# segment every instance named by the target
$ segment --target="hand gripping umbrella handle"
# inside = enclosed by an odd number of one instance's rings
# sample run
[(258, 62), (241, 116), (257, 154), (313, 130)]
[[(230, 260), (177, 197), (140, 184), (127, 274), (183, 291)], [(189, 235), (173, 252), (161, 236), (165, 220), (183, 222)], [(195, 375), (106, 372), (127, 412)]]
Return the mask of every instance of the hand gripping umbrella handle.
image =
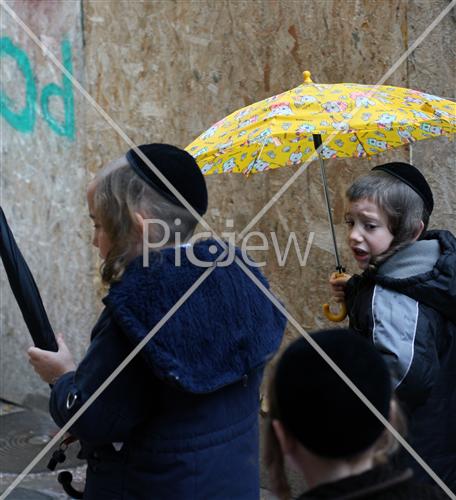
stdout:
[(341, 303), (340, 306), (339, 310), (337, 313), (333, 313), (330, 309), (330, 307), (328, 303), (324, 303), (322, 307), (323, 308), (323, 312), (327, 319), (333, 322), (340, 322), (342, 321), (346, 318), (347, 314), (347, 309), (345, 303)]
[[(344, 320), (347, 315), (347, 310), (346, 305), (343, 301), (339, 306), (339, 310), (336, 314), (332, 312), (328, 303), (323, 304), (322, 308), (324, 314), (327, 319), (333, 322), (340, 322)], [(343, 272), (336, 272), (331, 275), (332, 279), (342, 278), (349, 279), (350, 276)]]

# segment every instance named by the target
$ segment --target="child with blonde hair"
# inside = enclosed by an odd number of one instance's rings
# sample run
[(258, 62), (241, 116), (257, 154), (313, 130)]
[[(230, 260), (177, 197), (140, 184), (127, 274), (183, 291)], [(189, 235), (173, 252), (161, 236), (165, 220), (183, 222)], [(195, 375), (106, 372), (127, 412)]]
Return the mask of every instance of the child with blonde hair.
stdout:
[[(71, 427), (70, 432), (81, 441), (81, 455), (88, 463), (84, 500), (140, 499), (257, 499), (259, 494), (258, 418), (260, 386), (264, 365), (279, 347), (286, 320), (236, 263), (217, 265), (216, 261), (224, 249), (213, 239), (196, 241), (192, 236), (198, 220), (133, 149), (125, 156), (109, 165), (90, 183), (87, 194), (90, 216), (95, 224), (93, 242), (103, 260), (101, 276), (110, 289), (103, 301), (105, 307), (92, 332), (89, 350), (76, 368), (63, 340), (59, 338), (59, 353), (29, 348), (30, 361), (43, 380), (53, 384), (50, 403), (51, 415), (59, 426), (64, 425), (130, 353), (164, 317), (192, 286), (211, 268), (207, 277), (166, 321), (147, 344)], [(204, 178), (192, 156), (178, 148), (164, 144), (148, 144), (138, 148), (201, 216), (206, 212), (208, 200)], [(247, 267), (267, 287), (267, 281), (256, 267)]]

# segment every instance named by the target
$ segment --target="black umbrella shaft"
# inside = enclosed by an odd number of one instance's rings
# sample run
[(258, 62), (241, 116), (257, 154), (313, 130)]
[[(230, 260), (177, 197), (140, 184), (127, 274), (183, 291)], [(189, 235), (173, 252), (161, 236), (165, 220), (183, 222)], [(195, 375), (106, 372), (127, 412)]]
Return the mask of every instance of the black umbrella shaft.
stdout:
[(36, 346), (46, 350), (57, 351), (58, 347), (52, 328), (50, 324), (38, 289), (32, 274), (18, 246), (10, 229), (3, 211), (0, 206), (0, 255), (12, 290), (30, 333)]
[(334, 250), (335, 254), (336, 264), (336, 269), (341, 273), (345, 271), (341, 263), (339, 255), (335, 231), (332, 215), (330, 199), (328, 185), (325, 170), (324, 162), (319, 153), (318, 149), (322, 144), (321, 134), (314, 134), (313, 136), (315, 149), (318, 155), (320, 164), (320, 169), (322, 180), (327, 211), (333, 243)]

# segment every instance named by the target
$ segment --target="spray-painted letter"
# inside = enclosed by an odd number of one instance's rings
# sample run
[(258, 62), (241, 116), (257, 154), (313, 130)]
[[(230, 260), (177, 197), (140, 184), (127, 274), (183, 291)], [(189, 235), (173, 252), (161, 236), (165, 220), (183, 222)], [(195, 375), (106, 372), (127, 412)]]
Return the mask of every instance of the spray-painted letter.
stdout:
[[(41, 105), (44, 118), (52, 130), (59, 135), (68, 137), (74, 140), (75, 132), (74, 100), (72, 84), (69, 78), (64, 74), (62, 74), (62, 87), (54, 83), (49, 84), (43, 88), (41, 98)], [(64, 110), (64, 119), (62, 123), (52, 115), (49, 109), (49, 102), (52, 96), (59, 97), (63, 100)], [(66, 70), (72, 75), (72, 61), (71, 46), (69, 40), (64, 40), (61, 47), (62, 55), (62, 63)]]
[(0, 57), (9, 56), (14, 59), (25, 80), (25, 104), (21, 112), (15, 111), (15, 102), (2, 91), (0, 91), (0, 104), (1, 114), (12, 127), (22, 132), (32, 132), (35, 124), (35, 105), (37, 93), (33, 71), (27, 54), (18, 47), (12, 43), (11, 38), (5, 37), (0, 38)]

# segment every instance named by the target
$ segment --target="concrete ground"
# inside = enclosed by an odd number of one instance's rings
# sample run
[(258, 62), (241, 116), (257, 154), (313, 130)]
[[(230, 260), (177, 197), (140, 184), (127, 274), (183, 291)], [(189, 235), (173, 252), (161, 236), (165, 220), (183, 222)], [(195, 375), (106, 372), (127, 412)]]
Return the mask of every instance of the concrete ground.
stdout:
[[(29, 474), (7, 498), (10, 500), (66, 500), (70, 498), (64, 493), (62, 488), (57, 481), (57, 473), (47, 472), (43, 473)], [(0, 492), (2, 493), (16, 477), (15, 474), (0, 474)], [(260, 496), (260, 500), (276, 500), (276, 497), (269, 491), (265, 489), (261, 489)], [(69, 469), (72, 473), (75, 479), (74, 484), (78, 484), (77, 482), (78, 476), (83, 476), (85, 467), (77, 469)]]
[[(0, 495), (5, 492), (17, 477), (58, 430), (47, 413), (20, 407), (0, 400)], [(31, 473), (27, 475), (7, 497), (10, 500), (65, 500), (69, 498), (64, 492), (57, 480), (58, 471), (52, 472), (46, 468), (50, 454), (45, 458), (38, 463)], [(73, 476), (73, 483), (76, 488), (83, 489), (85, 473), (85, 466), (76, 457), (76, 450), (77, 446), (73, 446), (73, 451), (69, 450), (67, 454), (67, 460), (60, 470), (69, 470)], [(272, 500), (276, 498), (267, 488), (261, 488), (260, 500)], [(262, 473), (262, 481), (267, 485), (267, 480)]]
[[(7, 498), (11, 500), (65, 500), (69, 499), (57, 481), (57, 473), (50, 473), (45, 473), (29, 474)], [(16, 475), (6, 474), (1, 474), (0, 487), (0, 492), (3, 492), (10, 483), (15, 479)], [(260, 500), (276, 500), (276, 497), (269, 491), (265, 489), (261, 489)], [(69, 469), (72, 472), (73, 476), (77, 475), (77, 471)], [(82, 469), (81, 474), (85, 473)]]

